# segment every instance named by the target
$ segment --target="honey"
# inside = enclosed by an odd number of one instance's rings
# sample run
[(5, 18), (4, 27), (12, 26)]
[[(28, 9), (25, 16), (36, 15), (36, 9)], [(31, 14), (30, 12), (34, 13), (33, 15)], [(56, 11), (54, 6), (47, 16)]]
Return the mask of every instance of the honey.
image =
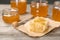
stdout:
[(48, 13), (48, 5), (46, 3), (42, 3), (40, 6), (40, 10), (39, 8), (40, 11), (39, 16), (46, 17), (47, 17)]
[(4, 9), (2, 18), (4, 22), (10, 24), (16, 21), (18, 21), (16, 22), (20, 21), (18, 12), (16, 11), (18, 10), (10, 9), (12, 10), (8, 9)]
[(25, 14), (26, 13), (27, 3), (25, 2), (18, 2), (18, 8), (17, 6), (19, 14)]
[(36, 3), (35, 4), (31, 4), (31, 13), (33, 16), (34, 17), (38, 16), (43, 17), (47, 17), (48, 15), (48, 5), (45, 3), (40, 3), (42, 4)]
[(35, 18), (36, 14), (36, 5), (31, 5), (31, 13)]
[(16, 8), (17, 8), (16, 2), (11, 1), (10, 4), (11, 4), (11, 8), (15, 9)]
[(52, 19), (56, 21), (59, 21), (60, 23), (60, 11), (58, 7), (54, 7), (56, 8), (53, 8), (52, 13)]
[(11, 24), (12, 22), (19, 21), (19, 16), (17, 15), (14, 16), (6, 15), (4, 16), (3, 17), (4, 22)]
[(25, 14), (26, 12), (27, 4), (26, 0), (11, 0), (11, 8), (16, 9), (18, 9), (19, 14)]
[(34, 17), (39, 16), (40, 11), (39, 10), (39, 3), (35, 4), (37, 3), (32, 3), (31, 6), (31, 13), (33, 16)]

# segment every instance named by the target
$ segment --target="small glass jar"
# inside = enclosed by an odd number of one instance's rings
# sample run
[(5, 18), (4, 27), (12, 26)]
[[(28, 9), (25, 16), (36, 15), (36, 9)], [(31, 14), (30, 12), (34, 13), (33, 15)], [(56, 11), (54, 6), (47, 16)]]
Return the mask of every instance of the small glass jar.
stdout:
[(34, 17), (39, 16), (40, 11), (39, 10), (40, 4), (39, 0), (32, 0), (30, 6), (30, 12), (33, 16)]
[(16, 21), (18, 21), (16, 22), (20, 21), (18, 11), (14, 9), (4, 9), (2, 14), (2, 18), (4, 22), (10, 24)]
[(40, 5), (40, 9), (39, 7), (40, 12), (39, 16), (46, 17), (48, 16), (48, 1), (44, 0), (41, 0)]
[(48, 5), (46, 0), (45, 1), (43, 0), (32, 0), (31, 3), (30, 8), (31, 10), (30, 11), (33, 16), (34, 17), (38, 16), (43, 17), (47, 17), (48, 15)]
[(60, 1), (55, 1), (53, 6), (52, 13), (52, 19), (56, 21), (60, 21)]
[(18, 4), (18, 0), (10, 0), (10, 4), (12, 9), (16, 9)]
[(18, 0), (18, 6), (17, 6), (19, 14), (25, 14), (26, 13), (27, 5), (27, 0)]

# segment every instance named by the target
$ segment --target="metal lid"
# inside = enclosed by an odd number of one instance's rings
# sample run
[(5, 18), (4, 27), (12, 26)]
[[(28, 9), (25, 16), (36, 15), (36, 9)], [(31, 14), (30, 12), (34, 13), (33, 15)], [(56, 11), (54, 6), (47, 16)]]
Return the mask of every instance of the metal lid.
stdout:
[(16, 9), (11, 9), (11, 11), (19, 11)]
[(55, 0), (54, 5), (59, 5), (60, 3), (60, 1), (56, 1)]

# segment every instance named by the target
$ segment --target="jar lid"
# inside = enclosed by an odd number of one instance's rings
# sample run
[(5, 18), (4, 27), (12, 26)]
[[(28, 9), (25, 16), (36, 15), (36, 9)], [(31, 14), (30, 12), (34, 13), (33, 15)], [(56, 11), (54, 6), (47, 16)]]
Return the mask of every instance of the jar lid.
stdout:
[(26, 2), (26, 0), (18, 0), (21, 2)]
[(54, 3), (55, 5), (59, 5), (60, 3), (60, 1), (55, 1)]
[(55, 9), (59, 9), (59, 7), (54, 7)]
[(11, 9), (11, 11), (19, 11), (16, 9)]
[(42, 3), (43, 6), (47, 6), (49, 4), (46, 3)]

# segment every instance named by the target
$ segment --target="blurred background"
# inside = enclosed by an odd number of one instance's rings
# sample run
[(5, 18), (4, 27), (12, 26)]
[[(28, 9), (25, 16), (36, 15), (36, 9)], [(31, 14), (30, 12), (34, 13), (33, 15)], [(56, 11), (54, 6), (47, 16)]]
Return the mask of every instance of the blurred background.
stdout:
[[(10, 0), (0, 0), (0, 4), (10, 4)], [(51, 0), (47, 0), (49, 4), (53, 4), (54, 2), (55, 1), (60, 1), (60, 0)], [(26, 0), (28, 1), (28, 5), (31, 1), (31, 0)]]

